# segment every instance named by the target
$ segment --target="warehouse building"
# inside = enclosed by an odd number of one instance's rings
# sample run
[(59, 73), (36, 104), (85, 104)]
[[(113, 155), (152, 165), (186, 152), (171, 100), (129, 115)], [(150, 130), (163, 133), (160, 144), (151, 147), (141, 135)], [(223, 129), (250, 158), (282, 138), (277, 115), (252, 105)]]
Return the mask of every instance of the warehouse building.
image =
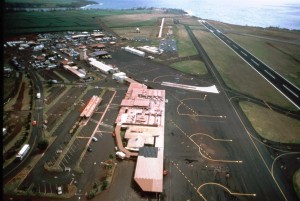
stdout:
[(98, 69), (103, 73), (108, 74), (113, 72), (114, 71), (113, 67), (107, 65), (101, 62), (100, 62), (93, 58), (89, 58), (88, 60), (89, 60), (90, 65)]
[(128, 47), (123, 48), (124, 50), (133, 54), (143, 57), (145, 56), (145, 52), (143, 52), (134, 48), (130, 47), (126, 46)]
[(73, 73), (75, 75), (80, 78), (84, 78), (85, 76), (85, 74), (79, 71), (77, 66), (74, 66), (64, 65), (64, 68), (69, 71)]

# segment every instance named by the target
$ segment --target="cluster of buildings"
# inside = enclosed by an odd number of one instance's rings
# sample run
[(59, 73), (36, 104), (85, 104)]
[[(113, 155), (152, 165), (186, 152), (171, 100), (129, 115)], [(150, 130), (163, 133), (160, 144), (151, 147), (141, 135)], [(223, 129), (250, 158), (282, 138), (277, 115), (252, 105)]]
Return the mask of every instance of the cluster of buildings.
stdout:
[[(165, 90), (148, 89), (145, 85), (138, 83), (131, 83), (126, 94), (124, 99), (122, 100), (118, 116), (115, 122), (115, 131), (114, 131), (118, 147), (121, 151), (125, 153), (127, 157), (137, 157), (136, 167), (134, 177), (135, 182), (140, 186), (143, 191), (152, 192), (163, 192), (163, 163), (164, 141), (165, 109)], [(121, 138), (120, 131), (125, 131), (124, 139)], [(124, 142), (127, 146), (123, 146)]]

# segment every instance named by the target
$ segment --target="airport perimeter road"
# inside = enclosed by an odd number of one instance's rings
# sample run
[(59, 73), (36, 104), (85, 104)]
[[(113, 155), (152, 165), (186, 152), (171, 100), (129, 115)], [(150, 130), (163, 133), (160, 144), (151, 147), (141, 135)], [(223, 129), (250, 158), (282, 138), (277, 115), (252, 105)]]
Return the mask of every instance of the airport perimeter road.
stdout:
[(276, 88), (288, 99), (299, 109), (300, 109), (300, 89), (298, 88), (272, 69), (239, 45), (229, 38), (222, 33), (222, 32), (215, 28), (205, 21), (201, 21), (204, 26), (211, 32), (228, 46), (237, 54), (244, 60), (261, 75)]
[[(4, 181), (8, 181), (9, 180), (18, 172), (23, 168), (24, 168), (27, 163), (28, 162), (26, 162), (28, 158), (35, 149), (37, 144), (40, 140), (41, 136), (43, 120), (43, 95), (40, 99), (36, 99), (36, 95), (33, 95), (33, 99), (35, 99), (35, 107), (32, 113), (33, 117), (34, 120), (37, 121), (37, 125), (32, 127), (32, 131), (28, 144), (30, 144), (30, 150), (29, 152), (22, 161), (16, 161), (16, 160), (5, 168), (3, 170), (3, 177)], [(43, 94), (43, 90), (42, 83), (36, 75), (36, 74), (29, 69), (28, 73), (30, 76), (34, 86), (36, 87), (35, 91), (39, 91), (42, 95)]]

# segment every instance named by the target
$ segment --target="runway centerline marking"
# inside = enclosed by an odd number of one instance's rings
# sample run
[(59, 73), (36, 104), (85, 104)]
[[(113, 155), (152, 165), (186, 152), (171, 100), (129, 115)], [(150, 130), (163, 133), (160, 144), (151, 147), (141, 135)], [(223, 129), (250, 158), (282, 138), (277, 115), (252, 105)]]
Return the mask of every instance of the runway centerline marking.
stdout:
[(291, 93), (298, 98), (299, 98), (299, 96), (285, 85), (283, 84), (282, 86), (285, 88)]

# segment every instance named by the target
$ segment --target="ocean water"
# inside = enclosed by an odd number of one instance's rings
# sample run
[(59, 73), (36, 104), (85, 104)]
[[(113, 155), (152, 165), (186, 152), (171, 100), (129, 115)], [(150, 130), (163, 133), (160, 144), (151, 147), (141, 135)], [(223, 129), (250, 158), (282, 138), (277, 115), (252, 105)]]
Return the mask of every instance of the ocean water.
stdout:
[(245, 1), (235, 0), (163, 0), (92, 0), (99, 4), (85, 6), (85, 8), (90, 9), (96, 8), (101, 9), (127, 9), (140, 7), (175, 8), (182, 9), (194, 16), (202, 18), (220, 21), (232, 24), (265, 27), (275, 27), (300, 30), (300, 0), (249, 0)]

